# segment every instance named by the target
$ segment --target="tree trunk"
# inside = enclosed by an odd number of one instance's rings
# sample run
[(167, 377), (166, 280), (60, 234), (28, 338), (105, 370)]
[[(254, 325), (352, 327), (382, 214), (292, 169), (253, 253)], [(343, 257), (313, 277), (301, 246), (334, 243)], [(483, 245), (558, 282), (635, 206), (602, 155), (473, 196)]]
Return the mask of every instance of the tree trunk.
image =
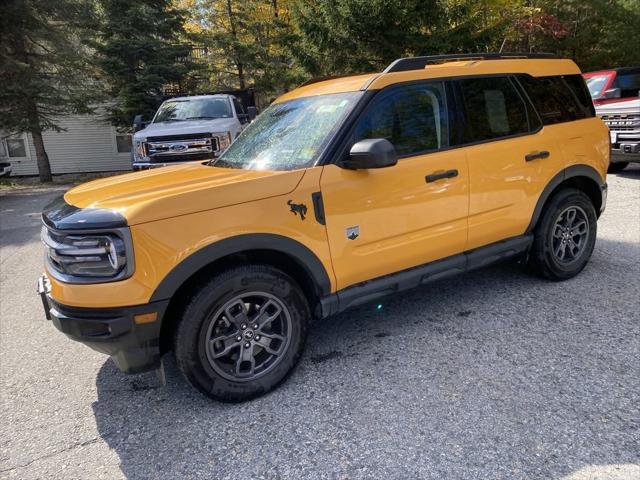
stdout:
[(37, 105), (33, 103), (27, 106), (28, 114), (28, 122), (31, 127), (29, 131), (33, 139), (35, 148), (40, 182), (52, 182), (52, 177), (50, 163), (45, 148), (42, 135), (42, 130), (38, 113)]
[(36, 153), (37, 163), (40, 182), (52, 182), (52, 177), (51, 170), (48, 156), (45, 149), (41, 130), (34, 129), (30, 132), (33, 139)]
[(41, 182), (51, 182), (52, 180), (51, 170), (49, 160), (44, 145), (42, 134), (42, 129), (40, 124), (37, 106), (32, 102), (27, 108), (28, 122), (30, 126), (29, 134), (31, 134), (33, 140), (36, 153), (37, 164), (39, 176)]
[(240, 61), (239, 56), (239, 51), (237, 47), (238, 40), (233, 15), (232, 4), (232, 0), (227, 0), (227, 11), (231, 33), (234, 41), (234, 49), (235, 53), (239, 84), (240, 89), (245, 89), (244, 68), (242, 61)]

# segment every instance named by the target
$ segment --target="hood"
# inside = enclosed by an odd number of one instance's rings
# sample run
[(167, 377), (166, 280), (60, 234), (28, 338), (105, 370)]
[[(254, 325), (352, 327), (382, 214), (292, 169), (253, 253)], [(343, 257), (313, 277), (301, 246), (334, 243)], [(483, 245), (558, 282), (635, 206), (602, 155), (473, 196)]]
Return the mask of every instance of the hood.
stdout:
[(218, 133), (232, 131), (236, 123), (236, 118), (219, 118), (221, 119), (203, 120), (193, 120), (152, 123), (145, 128), (135, 133), (133, 138), (136, 140), (157, 136), (206, 133)]
[(64, 198), (67, 203), (79, 208), (106, 209), (118, 212), (126, 218), (128, 224), (132, 225), (248, 202), (279, 195), (284, 195), (294, 190), (304, 175), (304, 170), (284, 171), (265, 171), (219, 168), (196, 162), (184, 164), (122, 175), (93, 181), (74, 188), (65, 193)]
[(632, 99), (625, 99), (612, 102), (605, 103), (595, 106), (597, 115), (608, 114), (623, 114), (640, 113), (640, 98), (634, 98)]

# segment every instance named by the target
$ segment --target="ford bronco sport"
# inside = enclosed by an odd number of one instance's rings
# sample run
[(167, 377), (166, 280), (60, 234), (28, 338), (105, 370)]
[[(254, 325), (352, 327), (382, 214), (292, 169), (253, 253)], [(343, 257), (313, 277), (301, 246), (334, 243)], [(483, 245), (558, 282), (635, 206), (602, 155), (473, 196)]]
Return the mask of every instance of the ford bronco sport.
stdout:
[(161, 355), (173, 349), (179, 368), (191, 384), (209, 396), (226, 401), (240, 401), (263, 394), (281, 383), (299, 360), (312, 317), (323, 318), (386, 295), (509, 258), (520, 258), (539, 274), (551, 280), (566, 280), (578, 274), (586, 265), (594, 247), (598, 217), (605, 207), (610, 144), (607, 128), (597, 117), (580, 71), (572, 61), (543, 55), (481, 54), (398, 59), (380, 73), (309, 82), (275, 100), (219, 158), (98, 180), (73, 188), (43, 211), (46, 272), (38, 282), (47, 315), (64, 334), (110, 356), (125, 373), (161, 368)]

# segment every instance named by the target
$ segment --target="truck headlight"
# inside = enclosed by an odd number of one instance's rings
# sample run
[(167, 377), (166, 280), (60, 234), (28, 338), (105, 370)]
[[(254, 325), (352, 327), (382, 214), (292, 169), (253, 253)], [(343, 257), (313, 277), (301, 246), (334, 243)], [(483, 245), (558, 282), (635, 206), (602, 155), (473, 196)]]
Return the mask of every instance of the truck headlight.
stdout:
[(56, 231), (43, 225), (41, 237), (46, 249), (46, 256), (45, 260), (53, 277), (68, 283), (93, 283), (119, 280), (129, 277), (133, 272), (133, 256), (131, 236), (128, 228), (117, 229), (112, 232), (94, 232)]
[(143, 159), (146, 155), (146, 154), (144, 146), (144, 140), (135, 140), (134, 143), (134, 149), (136, 158), (141, 159)]
[(227, 149), (230, 145), (232, 141), (231, 132), (227, 131), (227, 132), (215, 134), (217, 136), (218, 140), (218, 148), (220, 152), (222, 152)]

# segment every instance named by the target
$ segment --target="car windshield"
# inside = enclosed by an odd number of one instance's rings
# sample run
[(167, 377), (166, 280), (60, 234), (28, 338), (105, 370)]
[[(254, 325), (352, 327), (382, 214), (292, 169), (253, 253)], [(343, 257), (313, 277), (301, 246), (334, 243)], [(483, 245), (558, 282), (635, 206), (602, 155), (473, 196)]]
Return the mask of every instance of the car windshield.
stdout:
[(362, 91), (306, 97), (272, 105), (257, 117), (242, 134), (218, 159), (211, 162), (214, 166), (257, 170), (290, 170), (312, 166), (333, 135), (361, 96)]
[(173, 100), (163, 103), (160, 107), (152, 123), (204, 119), (232, 118), (232, 114), (228, 98), (211, 98), (200, 98)]
[(586, 83), (592, 98), (596, 98), (600, 96), (603, 89), (608, 80), (609, 75), (596, 75), (586, 79)]

